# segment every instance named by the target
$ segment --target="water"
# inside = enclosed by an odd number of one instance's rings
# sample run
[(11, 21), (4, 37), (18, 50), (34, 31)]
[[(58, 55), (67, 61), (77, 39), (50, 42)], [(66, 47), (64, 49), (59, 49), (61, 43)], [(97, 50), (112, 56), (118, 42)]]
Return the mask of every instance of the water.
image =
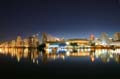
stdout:
[(78, 52), (74, 52), (58, 53), (52, 53), (46, 52), (48, 53), (43, 53), (39, 51), (36, 49), (16, 49), (10, 48), (2, 49), (1, 47), (0, 52), (0, 72), (6, 76), (7, 75), (17, 78), (34, 78), (32, 79), (39, 78), (69, 78), (69, 77), (74, 79), (75, 78), (120, 78), (119, 74), (120, 72), (120, 49), (110, 50), (112, 49), (98, 49), (94, 50), (90, 49), (79, 49)]

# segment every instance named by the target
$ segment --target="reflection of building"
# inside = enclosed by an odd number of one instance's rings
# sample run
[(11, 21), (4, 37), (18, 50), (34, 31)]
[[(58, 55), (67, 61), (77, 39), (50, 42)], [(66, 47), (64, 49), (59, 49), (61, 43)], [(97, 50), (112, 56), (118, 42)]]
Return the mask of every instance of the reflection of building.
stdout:
[(30, 51), (30, 55), (32, 56), (30, 56), (33, 63), (37, 63), (38, 65), (38, 58), (39, 54), (37, 49), (28, 50)]
[(12, 58), (16, 58), (18, 62), (23, 58), (23, 59), (26, 58), (32, 60), (33, 61), (34, 59), (36, 63), (38, 61), (35, 59), (38, 59), (39, 54), (37, 49), (33, 49), (29, 50), (28, 48), (22, 49), (24, 48), (0, 48), (0, 54), (4, 54), (12, 57)]
[(113, 37), (114, 41), (120, 41), (120, 32), (116, 32)]
[(48, 60), (47, 55), (48, 54), (43, 54), (42, 61), (45, 65), (46, 64)]
[(107, 49), (97, 49), (95, 52), (95, 54), (96, 58), (100, 58), (102, 61), (102, 62), (106, 63), (110, 61), (111, 51)]
[(100, 56), (101, 60), (105, 63), (109, 62), (110, 59), (109, 54), (105, 53), (106, 54), (101, 54)]
[(76, 53), (70, 53), (69, 56), (90, 56), (90, 53), (88, 52), (80, 52)]
[(38, 50), (33, 48), (34, 49), (30, 49), (26, 48), (25, 49), (21, 48), (0, 48), (0, 54), (4, 54), (6, 57), (7, 55), (13, 57), (11, 58), (16, 58), (18, 62), (22, 59), (27, 59), (34, 63), (38, 64), (39, 60), (42, 59), (42, 62), (45, 63), (50, 62), (48, 61), (55, 60), (60, 58), (64, 59), (63, 60), (69, 56), (70, 57), (75, 57), (73, 58), (78, 57), (80, 57), (78, 58), (83, 57), (90, 58), (91, 62), (93, 62), (97, 59), (95, 58), (100, 58), (98, 59), (102, 60), (103, 63), (106, 63), (110, 61), (110, 59), (115, 59), (113, 60), (119, 63), (120, 63), (120, 49), (111, 50), (109, 49), (102, 49), (90, 50), (86, 49), (88, 50), (84, 49), (85, 50), (81, 49), (80, 48), (79, 52), (74, 52), (76, 53), (72, 52), (73, 53), (66, 51), (68, 52), (64, 54), (62, 53), (58, 54), (54, 53), (39, 53), (39, 52)]
[(20, 49), (16, 49), (16, 51), (17, 55), (16, 55), (18, 62), (19, 62), (23, 55), (23, 49), (19, 48)]
[(116, 62), (120, 63), (120, 54), (113, 54), (113, 58)]

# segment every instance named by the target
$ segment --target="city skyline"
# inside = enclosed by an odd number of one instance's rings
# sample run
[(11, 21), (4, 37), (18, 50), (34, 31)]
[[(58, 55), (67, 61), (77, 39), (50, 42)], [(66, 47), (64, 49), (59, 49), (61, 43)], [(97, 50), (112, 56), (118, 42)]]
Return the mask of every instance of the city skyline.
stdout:
[(0, 47), (9, 47), (7, 48), (12, 47), (28, 47), (26, 48), (31, 47), (38, 47), (40, 45), (54, 42), (57, 43), (61, 42), (67, 44), (68, 44), (68, 42), (74, 43), (73, 42), (77, 43), (82, 42), (79, 44), (84, 43), (82, 44), (95, 45), (104, 45), (102, 46), (107, 45), (111, 45), (109, 46), (113, 45), (117, 46), (118, 45), (119, 47), (120, 39), (120, 32), (117, 32), (113, 34), (113, 37), (108, 37), (110, 36), (106, 33), (105, 32), (101, 33), (99, 37), (95, 37), (94, 34), (92, 34), (88, 37), (90, 38), (67, 38), (69, 39), (64, 38), (60, 38), (49, 34), (45, 32), (44, 31), (40, 37), (39, 34), (39, 33), (32, 35), (28, 37), (23, 38), (22, 36), (17, 36), (16, 39), (8, 40), (10, 41), (5, 41), (0, 43)]
[(62, 38), (66, 40), (69, 39), (80, 39), (78, 38), (82, 39), (80, 38), (85, 39), (90, 39), (90, 36), (93, 35), (95, 35), (93, 36), (97, 39), (101, 38), (101, 35), (103, 35), (103, 33), (107, 34), (108, 38), (112, 38), (113, 39), (114, 38), (114, 34), (119, 33), (120, 33), (120, 32), (116, 32), (112, 34), (111, 35), (105, 32), (103, 32), (99, 34), (98, 33), (94, 34), (93, 33), (89, 34), (84, 32), (80, 34), (77, 34), (78, 37), (75, 36), (75, 34), (68, 34), (66, 38), (65, 34), (61, 35), (63, 34), (60, 35), (60, 33), (52, 35), (45, 32), (42, 33), (40, 32), (33, 34), (29, 36), (28, 35), (26, 36), (22, 36), (22, 35), (15, 36), (12, 38), (8, 39), (0, 40), (0, 43), (7, 42), (17, 39), (17, 37), (21, 36), (20, 37), (22, 38), (20, 39), (26, 39), (35, 35), (36, 36), (37, 35), (40, 42), (42, 39), (43, 33), (45, 33), (53, 37), (60, 38)]

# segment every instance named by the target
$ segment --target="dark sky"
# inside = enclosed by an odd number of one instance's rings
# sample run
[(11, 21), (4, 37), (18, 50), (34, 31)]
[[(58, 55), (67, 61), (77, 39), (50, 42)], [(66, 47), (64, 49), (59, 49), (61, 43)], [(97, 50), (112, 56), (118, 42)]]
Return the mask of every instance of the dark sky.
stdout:
[(14, 39), (17, 35), (26, 36), (39, 32), (47, 32), (58, 37), (63, 37), (67, 38), (74, 37), (82, 38), (84, 37), (88, 37), (91, 33), (96, 35), (96, 36), (100, 35), (101, 32), (106, 32), (110, 34), (120, 31), (120, 1), (118, 0), (36, 0), (12, 0), (6, 1), (8, 0), (4, 0), (4, 2), (0, 2), (0, 40), (10, 39)]

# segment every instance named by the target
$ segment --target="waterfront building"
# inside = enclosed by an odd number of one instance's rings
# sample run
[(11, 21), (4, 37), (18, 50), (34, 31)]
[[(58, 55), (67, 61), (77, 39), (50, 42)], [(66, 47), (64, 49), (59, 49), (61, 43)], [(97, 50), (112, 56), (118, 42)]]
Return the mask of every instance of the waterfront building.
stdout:
[(109, 41), (110, 43), (113, 42), (113, 38), (109, 38)]
[(33, 39), (34, 39), (31, 35), (29, 38), (28, 36), (29, 42), (29, 47), (33, 47)]
[(5, 48), (9, 47), (9, 42), (5, 42), (4, 45), (4, 47), (7, 47)]
[(23, 43), (22, 38), (21, 36), (17, 36), (16, 43), (16, 47), (23, 47)]
[(10, 47), (15, 47), (16, 46), (16, 42), (17, 41), (13, 40), (12, 39)]
[(90, 41), (94, 41), (95, 39), (95, 37), (92, 33), (90, 36)]
[(34, 47), (38, 47), (39, 43), (39, 40), (37, 35), (33, 35), (33, 45)]
[(109, 45), (110, 42), (109, 39), (108, 35), (104, 32), (103, 32), (100, 37), (99, 40), (100, 38), (101, 44), (102, 45)]
[(37, 36), (36, 35), (32, 35), (34, 36), (31, 36), (27, 39), (29, 39), (29, 47), (37, 47), (39, 44), (39, 40)]
[(5, 42), (4, 42), (0, 44), (0, 47), (5, 47)]
[(78, 46), (88, 46), (89, 44), (89, 40), (87, 39), (82, 39), (76, 38), (78, 39), (69, 39), (65, 41), (69, 44), (69, 45), (74, 43), (75, 44)]
[(95, 36), (92, 34), (91, 33), (89, 40), (89, 45), (94, 46), (95, 44)]
[(116, 32), (113, 36), (114, 41), (120, 41), (120, 32)]
[(64, 42), (46, 42), (46, 52), (49, 53), (65, 53), (67, 51), (66, 48), (66, 43)]
[(29, 47), (29, 39), (27, 38), (26, 37), (23, 41), (24, 47)]
[(111, 45), (120, 47), (120, 41), (114, 41), (109, 44)]

